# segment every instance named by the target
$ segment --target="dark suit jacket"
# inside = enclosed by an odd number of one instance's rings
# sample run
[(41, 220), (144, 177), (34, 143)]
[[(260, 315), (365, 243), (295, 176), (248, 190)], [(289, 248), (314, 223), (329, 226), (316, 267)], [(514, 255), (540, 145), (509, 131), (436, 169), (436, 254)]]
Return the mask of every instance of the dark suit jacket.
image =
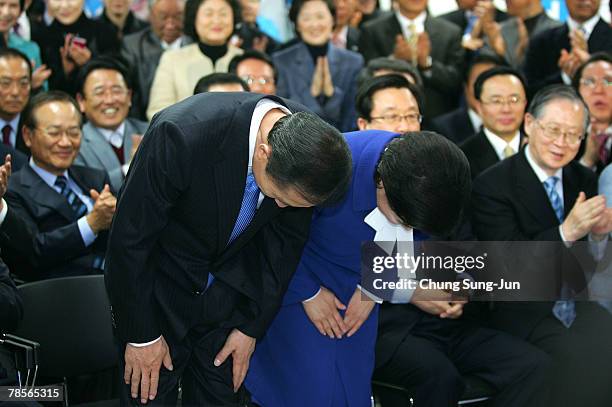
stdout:
[[(562, 49), (571, 50), (568, 24), (563, 25), (544, 31), (533, 37), (530, 41), (525, 60), (524, 71), (528, 82), (529, 94), (534, 95), (538, 90), (547, 85), (557, 83), (562, 83), (561, 73), (557, 64)], [(592, 53), (599, 51), (612, 51), (612, 29), (604, 20), (600, 19), (594, 28), (589, 38), (588, 43), (589, 52)]]
[(459, 146), (465, 154), (470, 164), (471, 174), (473, 179), (485, 170), (499, 162), (499, 158), (490, 142), (488, 140), (482, 129), (478, 133), (469, 138), (459, 145)]
[[(473, 229), (478, 239), (485, 241), (516, 241), (531, 242), (544, 241), (561, 242), (558, 220), (545, 190), (526, 159), (524, 148), (520, 153), (508, 158), (481, 174), (473, 184), (471, 211)], [(497, 303), (492, 317), (495, 325), (525, 338), (541, 320), (551, 313), (553, 302), (538, 302), (522, 303)], [(575, 162), (571, 162), (563, 170), (563, 196), (565, 215), (570, 212), (580, 191), (584, 191), (588, 199), (597, 193), (597, 179), (592, 171)], [(561, 285), (556, 275), (563, 264), (576, 260), (564, 249), (553, 256), (548, 256), (539, 264), (534, 256), (522, 254), (524, 267), (542, 266), (550, 271), (550, 285), (556, 289)], [(576, 292), (583, 288), (584, 280), (575, 275), (569, 281)], [(565, 247), (560, 243), (558, 247)]]
[[(465, 10), (458, 9), (440, 16), (442, 18), (460, 27), (462, 34), (464, 33), (467, 26), (467, 19), (465, 15)], [(498, 22), (504, 21), (508, 18), (508, 14), (496, 8), (495, 13), (495, 21)]]
[[(445, 20), (428, 16), (424, 22), (425, 30), (429, 36), (431, 44), (432, 69), (429, 74), (422, 73), (425, 88), (426, 102), (425, 115), (432, 117), (445, 113), (457, 107), (458, 97), (461, 89), (464, 60), (464, 51), (461, 45), (461, 32), (459, 28)], [(361, 30), (360, 50), (366, 61), (378, 57), (386, 57), (393, 54), (396, 36), (402, 33), (400, 25), (394, 14), (389, 14), (364, 25)]]
[(440, 116), (434, 119), (433, 124), (438, 132), (457, 144), (461, 143), (476, 133), (479, 129), (474, 129), (472, 122), (469, 117), (467, 108), (461, 107), (450, 112)]
[[(8, 212), (4, 222), (0, 227), (0, 243), (5, 250), (3, 254), (12, 272), (27, 280), (38, 280), (48, 278), (97, 273), (101, 271), (92, 267), (95, 256), (103, 256), (106, 248), (106, 233), (100, 233), (94, 243), (87, 248), (83, 241), (77, 223), (78, 219), (65, 198), (46, 184), (30, 166), (26, 165), (22, 169), (11, 176), (5, 199), (8, 204)], [(87, 193), (91, 189), (102, 190), (104, 184), (110, 184), (108, 177), (104, 171), (77, 166), (72, 166), (69, 170), (70, 177)]]
[(0, 163), (4, 163), (4, 159), (7, 154), (11, 154), (12, 160), (12, 171), (15, 172), (22, 168), (23, 166), (27, 164), (28, 160), (28, 156), (22, 152), (4, 144), (0, 143)]
[[(0, 258), (0, 332), (7, 332), (15, 328), (23, 313), (22, 302), (17, 289), (9, 274), (9, 270), (5, 263)], [(0, 379), (3, 377), (0, 373)]]
[(357, 127), (356, 123), (355, 100), (357, 90), (356, 79), (363, 65), (363, 58), (357, 53), (338, 48), (330, 44), (328, 49), (327, 56), (334, 87), (334, 95), (322, 104), (310, 95), (310, 87), (315, 67), (307, 47), (301, 40), (298, 43), (273, 55), (273, 59), (278, 73), (277, 94), (303, 104), (315, 113), (341, 131), (348, 131), (353, 130)]
[(349, 26), (348, 29), (347, 34), (347, 38), (346, 49), (355, 52), (360, 52), (359, 47), (360, 38), (361, 34), (359, 29)]
[[(124, 341), (141, 343), (153, 340), (163, 333), (179, 340), (196, 324), (207, 323), (211, 312), (220, 317), (216, 320), (223, 329), (236, 327), (251, 337), (261, 338), (280, 306), (284, 292), (295, 270), (308, 234), (312, 210), (302, 208), (279, 208), (271, 198), (265, 198), (248, 227), (231, 245), (227, 244), (241, 206), (248, 166), (248, 139), (251, 117), (257, 102), (266, 97), (285, 105), (293, 112), (305, 110), (303, 106), (275, 97), (246, 93), (205, 93), (191, 97), (164, 110), (155, 116), (132, 163), (121, 194), (111, 230), (106, 263), (106, 280), (117, 336)], [(223, 291), (228, 300), (204, 313), (202, 306), (209, 293), (205, 290), (210, 272), (216, 277), (209, 291)]]

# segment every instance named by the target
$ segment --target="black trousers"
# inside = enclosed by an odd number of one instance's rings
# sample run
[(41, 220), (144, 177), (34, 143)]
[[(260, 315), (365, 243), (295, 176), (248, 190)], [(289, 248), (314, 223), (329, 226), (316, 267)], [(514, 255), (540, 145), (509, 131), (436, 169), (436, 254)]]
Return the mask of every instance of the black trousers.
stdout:
[[(214, 358), (222, 348), (232, 329), (227, 327), (221, 327), (221, 324), (229, 319), (239, 299), (237, 293), (217, 279), (203, 295), (200, 323), (193, 327), (184, 338), (178, 339), (174, 338), (171, 332), (165, 332), (164, 337), (169, 347), (174, 371), (169, 371), (162, 364), (156, 400), (146, 402), (148, 406), (174, 406), (177, 402), (179, 383), (182, 390), (182, 406), (215, 407), (234, 407), (255, 406), (250, 401), (250, 396), (244, 385), (234, 394), (232, 378), (232, 359), (231, 355), (220, 367), (213, 366)], [(123, 378), (120, 397), (122, 406), (141, 406), (140, 397), (132, 400), (129, 385), (124, 385)], [(125, 343), (122, 343), (120, 353), (120, 370), (122, 378), (125, 364), (124, 355)]]
[[(527, 343), (504, 333), (459, 320), (442, 320), (435, 316), (424, 314), (409, 335), (399, 346), (396, 352), (388, 363), (378, 368), (374, 373), (374, 378), (389, 383), (398, 385), (411, 390), (414, 407), (456, 407), (465, 389), (464, 376), (469, 375), (475, 376), (491, 385), (497, 392), (491, 406), (514, 406), (518, 407), (539, 406), (539, 400), (535, 399), (538, 389), (543, 385), (545, 372), (550, 362), (546, 354)], [(382, 407), (403, 407), (410, 406), (408, 395), (400, 391), (383, 391), (380, 395)]]

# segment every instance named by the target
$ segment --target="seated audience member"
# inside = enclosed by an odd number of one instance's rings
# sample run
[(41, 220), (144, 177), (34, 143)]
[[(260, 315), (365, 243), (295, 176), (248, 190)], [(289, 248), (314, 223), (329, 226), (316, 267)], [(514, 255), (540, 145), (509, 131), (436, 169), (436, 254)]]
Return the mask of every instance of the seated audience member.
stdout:
[(200, 79), (196, 85), (194, 91), (194, 95), (197, 94), (207, 92), (243, 92), (241, 91), (249, 92), (249, 87), (243, 80), (233, 73), (214, 73), (205, 76)]
[(274, 63), (278, 71), (277, 94), (301, 103), (341, 131), (354, 130), (356, 121), (354, 102), (357, 89), (356, 78), (363, 65), (363, 58), (357, 53), (336, 47), (330, 43), (334, 21), (332, 0), (295, 0), (292, 4), (289, 17), (295, 24), (296, 31), (300, 40), (295, 44), (273, 55)]
[(21, 37), (14, 32), (14, 28), (16, 24), (23, 7), (23, 0), (3, 0), (0, 3), (0, 33), (4, 38), (4, 42), (9, 47), (20, 51), (27, 56), (29, 63), (34, 65), (34, 71), (32, 75), (32, 89), (38, 89), (43, 85), (51, 73), (51, 71), (42, 65), (40, 48), (35, 42), (27, 40)]
[(485, 54), (479, 54), (472, 59), (465, 75), (463, 88), (466, 105), (460, 107), (446, 114), (439, 116), (433, 121), (436, 128), (440, 133), (458, 144), (459, 144), (480, 131), (482, 126), (482, 120), (479, 115), (477, 106), (478, 102), (474, 95), (474, 84), (479, 75), (485, 71), (498, 66), (502, 66), (506, 65), (505, 61), (499, 57)]
[(584, 145), (584, 150), (579, 161), (587, 167), (596, 169), (599, 174), (606, 165), (610, 163), (612, 158), (612, 52), (600, 52), (592, 55), (577, 71), (573, 79), (573, 86), (579, 93), (588, 106), (590, 115), (590, 124), (587, 130), (587, 136)]
[(82, 137), (79, 153), (74, 162), (78, 165), (103, 170), (108, 173), (112, 190), (119, 191), (132, 159), (148, 126), (146, 122), (127, 117), (130, 108), (131, 88), (126, 70), (121, 64), (109, 57), (100, 57), (93, 59), (84, 66), (79, 74), (79, 91), (77, 98), (81, 111), (89, 121), (82, 127)]
[(470, 163), (472, 179), (488, 168), (500, 161), (517, 153), (521, 146), (522, 135), (520, 130), (527, 103), (524, 79), (520, 73), (512, 68), (506, 67), (495, 67), (480, 74), (474, 84), (474, 96), (476, 100), (476, 109), (483, 122), (482, 129), (476, 134), (464, 141), (460, 146)]
[(102, 14), (98, 19), (101, 22), (107, 26), (109, 30), (114, 32), (117, 42), (119, 46), (124, 36), (135, 33), (143, 29), (147, 28), (149, 24), (137, 18), (132, 11), (130, 11), (131, 0), (103, 0), (104, 8)]
[(244, 52), (240, 49), (228, 43), (233, 31), (235, 22), (239, 15), (238, 7), (235, 0), (187, 0), (185, 11), (185, 33), (198, 42), (179, 49), (169, 50), (163, 54), (159, 62), (151, 88), (147, 117), (151, 120), (154, 114), (166, 107), (193, 95), (193, 91), (197, 82), (202, 76), (215, 72), (227, 72), (229, 63), (233, 57)]
[(122, 43), (121, 55), (126, 61), (131, 70), (132, 76), (131, 82), (133, 87), (132, 104), (130, 116), (142, 120), (146, 120), (146, 111), (149, 101), (150, 90), (159, 61), (164, 50), (178, 48), (192, 42), (190, 38), (183, 35), (183, 14), (186, 0), (155, 0), (149, 2), (150, 6), (149, 18), (150, 26), (136, 33), (124, 36)]
[(388, 57), (378, 57), (369, 61), (361, 72), (358, 78), (358, 85), (360, 86), (367, 80), (373, 77), (388, 74), (399, 74), (405, 77), (410, 82), (414, 84), (422, 90), (423, 88), (423, 82), (419, 71), (412, 65), (408, 62), (403, 60), (395, 59)]
[(359, 29), (353, 26), (357, 4), (357, 0), (332, 0), (335, 8), (335, 22), (331, 40), (331, 43), (338, 48), (346, 49), (355, 52), (359, 52), (359, 41), (360, 33)]
[(378, 0), (357, 0), (356, 6), (356, 13), (359, 15), (354, 19), (358, 22), (358, 27), (361, 28), (364, 24), (368, 22), (384, 16), (391, 13), (384, 11), (379, 8)]
[(422, 118), (420, 113), (422, 98), (420, 91), (403, 76), (396, 74), (388, 74), (372, 78), (361, 86), (356, 99), (357, 123), (359, 130), (366, 130), (371, 129), (384, 130), (396, 133), (402, 133), (419, 129)]
[(116, 200), (110, 190), (108, 176), (104, 171), (73, 165), (81, 142), (81, 116), (77, 102), (64, 92), (52, 91), (34, 96), (24, 111), (24, 141), (31, 151), (30, 163), (11, 176), (5, 198), (8, 210), (0, 228), (0, 243), (3, 248), (3, 256), (14, 273), (27, 280), (36, 280), (74, 275), (101, 273), (106, 246), (107, 234), (115, 208)]
[(531, 38), (546, 30), (560, 26), (562, 23), (548, 16), (543, 7), (540, 0), (506, 0), (508, 14), (513, 17), (499, 23), (499, 29), (494, 31), (494, 35), (487, 37), (485, 46), (481, 52), (491, 52), (495, 53), (506, 60), (510, 66), (518, 69), (523, 66), (525, 55)]
[[(531, 343), (549, 354), (553, 360), (548, 376), (553, 389), (550, 403), (541, 405), (598, 407), (612, 405), (612, 392), (606, 381), (612, 361), (612, 317), (595, 302), (575, 301), (570, 293), (581, 293), (585, 285), (583, 272), (561, 282), (560, 268), (566, 269), (576, 262), (571, 252), (571, 243), (588, 237), (595, 241), (605, 238), (612, 229), (612, 220), (603, 196), (597, 196), (597, 180), (595, 174), (574, 160), (589, 121), (587, 106), (572, 88), (562, 85), (555, 85), (543, 89), (535, 95), (525, 116), (525, 130), (530, 141), (524, 149), (485, 172), (474, 181), (471, 210), (473, 229), (478, 239), (488, 241), (554, 241), (567, 243), (559, 246), (554, 255), (546, 254), (541, 263), (537, 258), (539, 251), (525, 259), (504, 259), (516, 267), (551, 277), (551, 287), (557, 287), (559, 301), (495, 303), (491, 318), (493, 325)], [(537, 270), (529, 270), (535, 263)]]
[(585, 1), (579, 0), (566, 0), (569, 17), (565, 24), (542, 32), (531, 39), (525, 60), (525, 73), (531, 95), (547, 84), (561, 83), (570, 84), (577, 68), (588, 59), (590, 53), (601, 51), (612, 51), (612, 28), (599, 16), (600, 0)]
[(65, 1), (61, 0), (47, 0), (47, 7), (49, 14), (53, 16), (53, 20), (48, 26), (43, 22), (39, 22), (32, 25), (32, 39), (40, 46), (43, 62), (52, 71), (49, 80), (49, 88), (55, 90), (62, 90), (72, 95), (76, 94), (76, 79), (79, 69), (93, 56), (118, 49), (116, 37), (110, 28), (99, 22), (89, 19), (84, 12), (84, 0)]
[(21, 128), (22, 124), (22, 112), (29, 100), (31, 87), (31, 76), (32, 68), (26, 56), (19, 51), (9, 48), (0, 49), (0, 131), (2, 135), (2, 146), (0, 150), (0, 157), (4, 158), (6, 154), (12, 154), (12, 168), (16, 171), (26, 162), (29, 151), (23, 140)]
[(464, 51), (461, 45), (461, 33), (458, 27), (444, 19), (433, 17), (427, 13), (427, 0), (397, 0), (397, 9), (394, 13), (371, 22), (362, 27), (360, 50), (367, 62), (373, 58), (393, 55), (394, 58), (404, 60), (418, 68), (423, 78), (426, 102), (424, 115), (432, 118), (447, 112), (457, 107), (464, 61)]
[(272, 37), (261, 30), (258, 23), (260, 6), (261, 0), (240, 0), (239, 2), (241, 13), (241, 20), (236, 26), (235, 37), (232, 39), (236, 41), (235, 45), (245, 50), (255, 50), (271, 54), (279, 48), (279, 44)]
[(276, 94), (277, 71), (271, 58), (267, 55), (261, 52), (254, 50), (249, 50), (233, 58), (229, 65), (229, 72), (235, 74), (247, 84), (251, 92), (273, 95)]

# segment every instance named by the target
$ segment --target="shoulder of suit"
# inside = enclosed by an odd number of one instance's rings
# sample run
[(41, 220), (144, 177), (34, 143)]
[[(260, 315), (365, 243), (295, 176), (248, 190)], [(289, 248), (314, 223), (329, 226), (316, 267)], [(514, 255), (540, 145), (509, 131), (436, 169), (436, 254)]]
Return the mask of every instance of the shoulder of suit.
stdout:
[(70, 167), (70, 171), (76, 174), (80, 177), (85, 181), (92, 184), (101, 184), (107, 176), (107, 174), (104, 170), (78, 165), (73, 165)]
[(133, 118), (129, 118), (125, 121), (134, 128), (138, 131), (142, 132), (146, 130), (149, 125), (150, 124), (146, 122), (138, 119)]
[(428, 16), (425, 22), (426, 26), (429, 26), (429, 30), (435, 30), (440, 32), (444, 32), (448, 34), (453, 35), (461, 34), (461, 28), (455, 24), (447, 20), (440, 17), (436, 17)]
[(167, 59), (172, 58), (171, 62), (176, 63), (180, 63), (181, 59), (187, 56), (199, 55), (200, 57), (202, 54), (199, 50), (198, 43), (194, 43), (178, 48), (165, 51), (162, 55), (162, 59)]
[(306, 51), (305, 45), (300, 41), (288, 47), (275, 52), (271, 57), (275, 60), (281, 60), (290, 59), (294, 58), (296, 54)]
[(394, 13), (388, 13), (390, 14), (385, 14), (365, 23), (361, 28), (361, 31), (370, 31), (368, 32), (376, 31), (380, 29), (380, 27), (385, 27), (389, 24), (394, 22), (392, 21), (397, 21), (396, 17)]
[[(345, 59), (345, 61), (352, 65), (355, 64), (363, 63), (363, 58), (361, 54), (357, 52), (345, 49), (334, 47), (334, 52), (335, 52), (343, 58)], [(355, 68), (362, 68), (359, 66)]]
[(130, 46), (132, 46), (138, 44), (142, 39), (142, 38), (146, 37), (151, 33), (151, 29), (150, 26), (139, 31), (126, 35), (123, 39), (124, 44)]

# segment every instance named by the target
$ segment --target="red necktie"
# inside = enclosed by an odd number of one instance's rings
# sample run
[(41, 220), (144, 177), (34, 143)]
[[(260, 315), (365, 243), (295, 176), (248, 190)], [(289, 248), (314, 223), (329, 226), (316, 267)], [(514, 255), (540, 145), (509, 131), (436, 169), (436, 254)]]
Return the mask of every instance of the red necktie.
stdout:
[(10, 125), (8, 124), (6, 124), (2, 129), (3, 144), (10, 146), (12, 146), (10, 141), (10, 137), (12, 129)]
[(118, 159), (122, 165), (125, 164), (123, 146), (119, 147), (117, 147), (112, 144), (111, 145)]
[(601, 162), (603, 165), (607, 165), (610, 158), (610, 148), (607, 144), (608, 139), (612, 136), (612, 134), (601, 133), (596, 135), (597, 140), (600, 146), (598, 154)]

